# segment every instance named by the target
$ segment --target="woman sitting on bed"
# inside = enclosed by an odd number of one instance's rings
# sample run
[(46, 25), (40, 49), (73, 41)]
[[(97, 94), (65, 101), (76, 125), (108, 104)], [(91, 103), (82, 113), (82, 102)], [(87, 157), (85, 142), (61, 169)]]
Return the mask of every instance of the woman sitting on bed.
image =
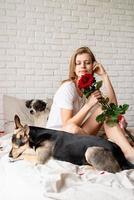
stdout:
[[(88, 73), (94, 73), (101, 77), (105, 86), (110, 102), (117, 104), (116, 96), (114, 91), (110, 80), (108, 75), (106, 71), (101, 64), (97, 63), (95, 57), (92, 52), (88, 47), (82, 47), (78, 49), (74, 53), (71, 58), (69, 72), (69, 76), (68, 80), (64, 81), (56, 93), (54, 97), (53, 102), (49, 116), (47, 124), (47, 128), (54, 129), (63, 130), (74, 134), (76, 133), (92, 135), (96, 135), (100, 129), (102, 125), (97, 122), (96, 119), (97, 116), (102, 113), (101, 107), (98, 103), (98, 100), (102, 97), (101, 92), (97, 90), (91, 94), (86, 103), (80, 90), (78, 87), (78, 81), (83, 74)], [(119, 127), (118, 125), (113, 127), (109, 127), (108, 125), (104, 123), (104, 129), (106, 134), (108, 138), (120, 146), (125, 156), (130, 162), (134, 163), (134, 149), (129, 143), (124, 134), (124, 130)], [(85, 118), (90, 112), (89, 117), (83, 122)]]

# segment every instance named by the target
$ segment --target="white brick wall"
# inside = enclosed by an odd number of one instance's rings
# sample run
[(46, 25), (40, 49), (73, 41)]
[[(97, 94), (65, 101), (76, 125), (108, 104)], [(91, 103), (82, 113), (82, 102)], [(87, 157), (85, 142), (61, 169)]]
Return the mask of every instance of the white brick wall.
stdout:
[(52, 97), (61, 82), (67, 75), (68, 67), (68, 63), (73, 50), (84, 45), (89, 46), (95, 54), (99, 62), (103, 64), (109, 73), (115, 89), (120, 104), (121, 103), (129, 103), (130, 105), (129, 110), (126, 115), (130, 126), (134, 126), (134, 42), (134, 0), (0, 0), (0, 126), (3, 122), (2, 97), (4, 93), (6, 94), (23, 98), (37, 98)]

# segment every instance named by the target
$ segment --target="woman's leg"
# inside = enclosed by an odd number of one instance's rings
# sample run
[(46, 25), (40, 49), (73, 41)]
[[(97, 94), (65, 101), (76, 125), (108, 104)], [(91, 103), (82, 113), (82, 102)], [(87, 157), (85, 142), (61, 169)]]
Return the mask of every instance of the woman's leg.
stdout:
[(108, 138), (119, 146), (127, 159), (131, 162), (134, 162), (134, 149), (130, 144), (126, 137), (125, 138), (124, 130), (121, 129), (118, 125), (116, 126), (111, 127), (109, 126), (105, 123), (104, 126), (105, 132)]
[(100, 106), (98, 105), (96, 105), (94, 109), (91, 111), (91, 115), (89, 117), (84, 123), (82, 126), (82, 128), (87, 134), (92, 135), (96, 135), (102, 126), (102, 124), (101, 124), (96, 121), (96, 117), (103, 112), (102, 111), (102, 110)]
[(68, 124), (61, 129), (64, 131), (69, 132), (75, 134), (79, 133), (80, 134), (96, 135), (98, 132), (102, 125), (103, 124), (99, 124), (96, 120), (96, 116), (102, 113), (101, 107), (99, 105), (95, 105), (97, 106), (93, 108), (90, 115), (87, 119), (82, 125), (81, 127), (75, 124), (71, 123)]
[(64, 131), (66, 131), (74, 134), (78, 133), (81, 134), (96, 135), (100, 129), (102, 125), (103, 124), (99, 124), (96, 120), (96, 116), (102, 113), (102, 110), (100, 106), (98, 105), (96, 105), (92, 110), (90, 115), (87, 119), (82, 125), (81, 127), (72, 123), (68, 124), (61, 129)]
[[(129, 161), (134, 162), (134, 149), (130, 144), (125, 135), (125, 130), (120, 128), (118, 125), (116, 126), (111, 127), (105, 123), (104, 124), (104, 128), (106, 136), (120, 147), (125, 156)], [(101, 113), (102, 113), (101, 107), (98, 107), (87, 120), (84, 124), (82, 128), (83, 128), (83, 130), (89, 134), (97, 134), (102, 125), (97, 122), (95, 117)]]
[(63, 126), (62, 131), (64, 131), (74, 134), (87, 134), (82, 128), (72, 123), (69, 124), (65, 125), (67, 126)]

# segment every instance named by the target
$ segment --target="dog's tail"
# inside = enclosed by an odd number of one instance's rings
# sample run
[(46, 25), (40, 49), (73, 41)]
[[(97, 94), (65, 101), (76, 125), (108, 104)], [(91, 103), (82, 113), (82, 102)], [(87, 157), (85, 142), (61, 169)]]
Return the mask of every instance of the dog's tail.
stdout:
[(114, 143), (112, 145), (113, 150), (112, 148), (112, 152), (114, 156), (117, 160), (122, 170), (133, 169), (134, 169), (134, 163), (133, 163), (126, 159), (126, 158), (120, 147)]
[(124, 154), (121, 155), (120, 153), (120, 158), (118, 158), (118, 162), (120, 159), (120, 162), (119, 162), (122, 169), (123, 170), (134, 169), (134, 163), (131, 162), (125, 158)]

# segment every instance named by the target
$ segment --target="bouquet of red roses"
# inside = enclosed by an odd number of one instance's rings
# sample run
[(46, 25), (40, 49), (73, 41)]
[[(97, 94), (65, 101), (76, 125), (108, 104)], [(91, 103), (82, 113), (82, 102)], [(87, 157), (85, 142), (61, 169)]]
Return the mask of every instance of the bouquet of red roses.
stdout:
[[(120, 116), (124, 114), (126, 114), (125, 113), (129, 106), (128, 104), (119, 105), (119, 106), (113, 103), (109, 103), (109, 98), (107, 97), (108, 98), (101, 97), (103, 98), (99, 99), (99, 103), (101, 104), (103, 112), (99, 115), (96, 117), (96, 121), (102, 123), (105, 121), (108, 125), (113, 126), (120, 122)], [(78, 86), (79, 88), (86, 97), (87, 99), (90, 95), (90, 94), (96, 90), (98, 90), (100, 89), (102, 85), (102, 81), (98, 81), (98, 83), (95, 78), (92, 74), (86, 74), (82, 76), (78, 83)]]

